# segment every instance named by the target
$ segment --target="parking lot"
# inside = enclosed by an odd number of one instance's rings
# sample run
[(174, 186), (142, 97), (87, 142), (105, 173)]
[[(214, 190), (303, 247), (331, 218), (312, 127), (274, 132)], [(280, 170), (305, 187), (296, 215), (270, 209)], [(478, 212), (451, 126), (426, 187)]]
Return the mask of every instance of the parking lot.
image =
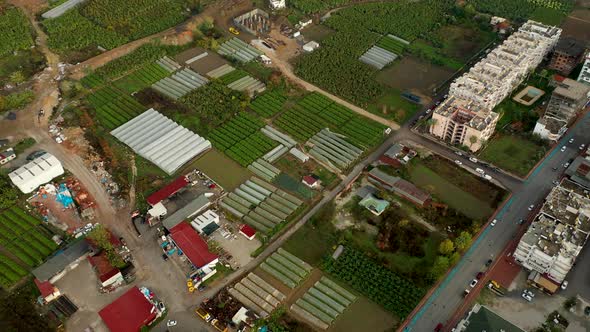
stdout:
[(220, 228), (208, 237), (218, 243), (223, 249), (229, 253), (232, 257), (229, 261), (233, 269), (237, 269), (245, 265), (253, 259), (249, 254), (261, 246), (261, 242), (256, 238), (249, 240), (244, 236), (239, 233), (239, 224), (228, 221), (222, 216), (220, 216)]

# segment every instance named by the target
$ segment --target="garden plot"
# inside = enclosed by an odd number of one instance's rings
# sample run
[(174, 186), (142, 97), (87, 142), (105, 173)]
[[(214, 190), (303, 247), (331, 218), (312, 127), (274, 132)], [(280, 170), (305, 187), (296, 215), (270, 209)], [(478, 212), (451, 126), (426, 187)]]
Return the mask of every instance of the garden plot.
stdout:
[(292, 289), (296, 288), (310, 273), (312, 269), (312, 266), (290, 253), (281, 248), (280, 248), (262, 263), (260, 264), (260, 268), (288, 287)]
[(110, 86), (101, 89), (88, 96), (87, 100), (89, 104), (95, 111), (98, 120), (102, 126), (110, 130), (122, 125), (145, 110), (145, 107), (139, 103), (132, 97)]
[(243, 219), (247, 223), (263, 233), (269, 233), (278, 225), (284, 221), (296, 210), (304, 203), (297, 198), (256, 177), (253, 177), (241, 185), (223, 199), (219, 205), (236, 216)]
[(248, 62), (254, 60), (264, 53), (249, 45), (243, 41), (235, 37), (234, 37), (221, 45), (218, 52), (220, 55), (231, 57), (241, 62)]
[(166, 56), (156, 61), (157, 65), (158, 64), (169, 72), (171, 73), (180, 69), (181, 67), (178, 63)]
[(373, 46), (359, 58), (360, 61), (376, 68), (380, 70), (395, 60), (399, 56), (394, 53), (382, 48), (378, 46)]
[(208, 79), (189, 69), (182, 69), (170, 77), (167, 77), (159, 81), (152, 85), (152, 88), (161, 93), (175, 100), (177, 100), (192, 91), (208, 83)]
[(324, 129), (312, 137), (308, 142), (314, 145), (310, 150), (309, 154), (319, 161), (334, 169), (342, 170), (350, 166), (353, 162), (359, 158), (363, 151), (357, 147), (347, 142), (344, 138), (344, 136), (333, 133), (328, 129)]
[(206, 75), (211, 78), (219, 78), (223, 76), (227, 75), (236, 70), (233, 66), (227, 64), (223, 64), (223, 65), (213, 70), (209, 71)]
[(410, 45), (410, 42), (390, 34), (383, 37), (377, 42), (376, 46), (398, 55), (402, 55), (406, 47)]
[(297, 314), (313, 325), (321, 329), (327, 329), (334, 321), (341, 314), (356, 300), (356, 296), (326, 277), (322, 277), (320, 281), (316, 282), (313, 287), (309, 289), (306, 293), (291, 306), (290, 310)]
[(251, 103), (249, 108), (259, 115), (266, 118), (270, 118), (281, 111), (287, 99), (286, 97), (279, 93), (274, 91), (265, 93), (255, 98)]
[(241, 166), (246, 167), (276, 147), (278, 143), (264, 135), (260, 130), (265, 123), (255, 116), (242, 112), (231, 120), (225, 123), (211, 132), (209, 138), (217, 149), (223, 152), (231, 158), (238, 162)]
[(228, 292), (244, 305), (257, 313), (262, 317), (266, 317), (271, 312), (275, 310), (287, 297), (277, 289), (254, 273), (249, 273), (246, 277), (229, 289)]
[(175, 122), (153, 109), (152, 108), (113, 130), (111, 134), (134, 150), (138, 154), (156, 165), (167, 173), (172, 174), (182, 166), (193, 158), (205, 152), (211, 148), (211, 143), (193, 132), (179, 125)]

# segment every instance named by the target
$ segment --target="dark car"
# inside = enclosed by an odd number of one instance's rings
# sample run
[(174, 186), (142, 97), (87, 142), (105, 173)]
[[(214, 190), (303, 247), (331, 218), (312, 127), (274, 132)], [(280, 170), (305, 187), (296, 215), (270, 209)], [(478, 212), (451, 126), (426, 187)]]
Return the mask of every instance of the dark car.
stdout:
[(483, 272), (478, 272), (476, 276), (476, 279), (480, 280), (481, 279), (484, 277), (485, 273)]
[(163, 253), (162, 256), (163, 260), (166, 261), (167, 261), (169, 257), (168, 256), (166, 253)]
[(443, 324), (442, 323), (438, 323), (435, 328), (434, 330), (435, 332), (439, 332), (442, 331), (443, 327)]
[(493, 260), (492, 259), (488, 259), (485, 265), (488, 267), (492, 264)]
[(42, 150), (38, 150), (29, 154), (26, 159), (29, 161), (33, 160), (45, 154), (47, 152)]

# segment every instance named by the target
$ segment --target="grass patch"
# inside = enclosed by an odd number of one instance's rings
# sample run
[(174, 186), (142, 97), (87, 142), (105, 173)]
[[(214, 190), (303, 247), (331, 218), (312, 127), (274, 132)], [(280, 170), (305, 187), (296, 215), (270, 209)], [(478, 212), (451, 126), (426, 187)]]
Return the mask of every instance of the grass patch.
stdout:
[(418, 186), (437, 196), (440, 200), (471, 218), (478, 219), (486, 219), (493, 211), (489, 204), (481, 200), (466, 192), (459, 187), (453, 184), (429, 168), (420, 163), (409, 170), (411, 181)]
[(36, 142), (34, 138), (29, 137), (21, 140), (14, 145), (14, 151), (16, 155), (21, 154), (26, 150), (36, 144)]
[(513, 135), (500, 135), (495, 137), (487, 143), (486, 147), (479, 153), (479, 157), (503, 169), (514, 173), (520, 176), (526, 176), (529, 172), (545, 154), (548, 150), (547, 146), (535, 142), (525, 138)]
[(536, 21), (549, 25), (556, 26), (560, 25), (567, 15), (562, 11), (554, 9), (543, 7), (537, 7), (531, 15), (529, 19)]
[(367, 110), (372, 113), (380, 116), (384, 118), (390, 119), (400, 124), (402, 124), (409, 120), (420, 108), (420, 105), (410, 102), (402, 97), (400, 92), (393, 89), (392, 91), (384, 95), (368, 106)]
[(446, 55), (439, 49), (430, 45), (424, 41), (418, 40), (409, 45), (408, 49), (410, 53), (417, 57), (428, 61), (433, 64), (450, 68), (454, 70), (458, 70), (463, 67), (464, 63), (455, 59), (451, 58)]
[(183, 169), (187, 171), (197, 168), (197, 169), (203, 172), (224, 188), (228, 192), (232, 191), (252, 176), (252, 173), (246, 169), (241, 167), (234, 161), (230, 159), (217, 150), (213, 149)]

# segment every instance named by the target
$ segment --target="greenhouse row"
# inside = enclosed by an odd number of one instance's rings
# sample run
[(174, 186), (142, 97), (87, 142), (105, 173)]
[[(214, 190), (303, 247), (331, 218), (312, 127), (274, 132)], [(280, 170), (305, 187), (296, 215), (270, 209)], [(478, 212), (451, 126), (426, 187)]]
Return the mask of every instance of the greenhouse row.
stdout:
[(157, 65), (158, 64), (169, 72), (171, 73), (176, 71), (180, 69), (182, 67), (178, 63), (166, 56), (156, 61)]
[(250, 308), (260, 314), (271, 312), (279, 306), (281, 302), (285, 300), (286, 296), (267, 282), (258, 276), (252, 273), (249, 274), (249, 275), (236, 284), (235, 284), (233, 288), (235, 292), (246, 298), (257, 306)]
[(309, 151), (310, 155), (334, 168), (342, 170), (346, 168), (359, 158), (362, 153), (362, 150), (348, 142), (344, 139), (342, 135), (335, 134), (327, 129), (323, 129), (308, 141), (313, 144), (313, 148)]
[(258, 80), (250, 76), (246, 76), (241, 78), (236, 81), (229, 84), (228, 87), (230, 89), (242, 92), (246, 92), (251, 95), (263, 92), (266, 88), (265, 84)]
[(259, 158), (247, 167), (251, 171), (258, 176), (267, 181), (271, 181), (280, 174), (280, 170), (262, 158)]
[(281, 248), (269, 257), (261, 264), (261, 268), (290, 288), (294, 288), (298, 285), (308, 276), (312, 269), (312, 267), (295, 256)]
[(209, 77), (214, 78), (219, 78), (230, 73), (236, 69), (232, 66), (227, 64), (223, 64), (223, 65), (215, 69), (210, 71), (205, 74)]
[(395, 60), (399, 56), (394, 53), (384, 49), (378, 46), (373, 46), (359, 58), (360, 61), (376, 68), (380, 70), (387, 65)]
[(221, 45), (218, 52), (219, 54), (232, 57), (242, 62), (248, 62), (253, 60), (257, 58), (264, 53), (262, 52), (252, 46), (249, 45), (243, 41), (235, 37), (234, 37)]
[(176, 100), (187, 94), (191, 91), (196, 89), (208, 83), (208, 79), (189, 69), (184, 69), (177, 72), (170, 77), (166, 77), (152, 85), (155, 90), (175, 100)]

